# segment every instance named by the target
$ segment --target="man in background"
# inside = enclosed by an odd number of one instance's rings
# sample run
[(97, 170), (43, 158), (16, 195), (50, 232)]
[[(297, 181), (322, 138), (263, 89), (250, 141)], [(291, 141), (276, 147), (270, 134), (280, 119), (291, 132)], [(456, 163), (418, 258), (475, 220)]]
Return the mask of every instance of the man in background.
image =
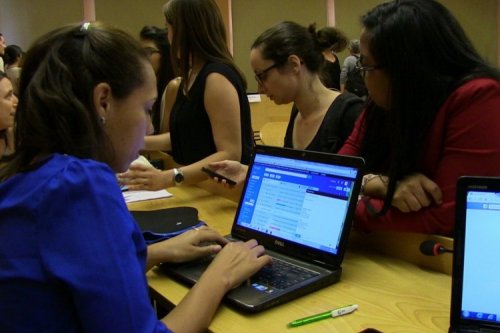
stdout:
[(341, 92), (348, 91), (361, 97), (365, 97), (367, 95), (367, 91), (362, 77), (360, 71), (356, 68), (360, 55), (360, 44), (359, 40), (355, 39), (350, 41), (348, 48), (351, 54), (345, 58), (341, 71), (340, 79), (341, 87)]

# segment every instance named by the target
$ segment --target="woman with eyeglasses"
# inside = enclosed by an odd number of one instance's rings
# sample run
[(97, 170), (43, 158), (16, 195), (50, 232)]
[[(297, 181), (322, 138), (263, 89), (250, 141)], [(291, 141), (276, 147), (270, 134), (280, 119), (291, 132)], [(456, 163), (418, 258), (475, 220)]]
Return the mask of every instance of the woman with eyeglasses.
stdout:
[(164, 125), (164, 118), (169, 116), (164, 114), (163, 106), (165, 105), (164, 97), (168, 83), (175, 77), (172, 66), (170, 55), (170, 45), (167, 36), (167, 31), (154, 26), (147, 25), (142, 28), (140, 32), (140, 43), (150, 59), (151, 63), (156, 74), (158, 99), (153, 106), (152, 110), (152, 121), (154, 129), (154, 134), (157, 134), (169, 131)]
[(311, 25), (307, 28), (293, 22), (286, 21), (277, 24), (264, 32), (256, 39), (251, 48), (250, 61), (258, 83), (260, 92), (264, 93), (277, 104), (287, 104), (293, 102), (291, 114), (284, 141), (284, 147), (334, 153), (338, 151), (351, 132), (355, 121), (362, 109), (363, 101), (352, 94), (341, 94), (337, 91), (328, 89), (321, 80), (321, 72), (325, 62), (322, 53), (327, 33), (333, 34), (332, 39), (338, 34), (332, 29), (316, 31), (315, 26)]
[(399, 0), (378, 5), (362, 17), (361, 54), (359, 63), (370, 98), (351, 135), (339, 153), (362, 156), (366, 160), (368, 174), (363, 179), (363, 197), (358, 205), (355, 217), (355, 225), (360, 231), (384, 230), (453, 235), (455, 186), (458, 177), (465, 175), (500, 176), (500, 86), (498, 69), (487, 64), (479, 55), (452, 14), (436, 0)]
[(193, 184), (208, 178), (200, 169), (213, 161), (232, 159), (248, 164), (253, 146), (253, 133), (251, 125), (250, 108), (246, 92), (246, 82), (244, 76), (234, 63), (226, 42), (226, 32), (221, 13), (214, 0), (171, 0), (165, 4), (164, 9), (174, 68), (182, 80), (170, 112), (169, 133), (146, 137), (145, 146), (146, 150), (155, 150), (170, 151), (174, 160), (180, 167), (162, 171), (140, 164), (132, 164), (129, 171), (119, 176), (129, 189), (156, 190), (183, 184)]
[[(321, 73), (324, 62), (323, 53), (325, 40), (332, 40), (336, 38), (337, 32), (331, 29), (316, 30), (314, 24), (306, 28), (294, 22), (286, 21), (277, 24), (264, 32), (256, 39), (251, 48), (250, 60), (260, 92), (264, 93), (277, 104), (286, 104), (294, 102), (284, 140), (284, 146), (290, 148), (335, 153), (340, 149), (352, 131), (355, 122), (362, 110), (364, 101), (353, 94), (347, 93), (341, 94), (337, 91), (328, 89), (321, 79)], [(247, 166), (234, 161), (226, 160), (209, 164), (211, 167), (241, 185), (245, 178), (247, 170)], [(328, 32), (333, 35), (327, 37)]]
[[(145, 134), (151, 123), (149, 112), (157, 97), (155, 75), (149, 60), (136, 40), (122, 31), (96, 23), (86, 23), (59, 28), (39, 38), (27, 53), (21, 77), (19, 109), (15, 116), (15, 151), (0, 169), (0, 299), (0, 332), (87, 332), (91, 333), (202, 332), (206, 330), (225, 293), (245, 281), (272, 260), (255, 241), (230, 243), (213, 229), (206, 227), (191, 230), (176, 237), (147, 246), (142, 234), (128, 210), (114, 173), (125, 170), (143, 146)], [(145, 272), (156, 264), (188, 261), (215, 254), (215, 258), (196, 284), (172, 311), (159, 321), (151, 303)], [(4, 111), (12, 113), (12, 88), (3, 77), (0, 81), (0, 96), (7, 109), (0, 108), (0, 122)]]

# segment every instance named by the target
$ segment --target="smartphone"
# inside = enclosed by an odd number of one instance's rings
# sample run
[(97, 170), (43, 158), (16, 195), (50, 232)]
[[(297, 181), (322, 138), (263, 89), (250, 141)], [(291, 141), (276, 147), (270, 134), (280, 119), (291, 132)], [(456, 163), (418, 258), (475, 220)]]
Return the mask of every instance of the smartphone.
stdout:
[(213, 177), (217, 177), (220, 180), (225, 180), (228, 184), (232, 186), (236, 185), (236, 182), (216, 172), (211, 169), (203, 166), (201, 170), (209, 175), (213, 178)]

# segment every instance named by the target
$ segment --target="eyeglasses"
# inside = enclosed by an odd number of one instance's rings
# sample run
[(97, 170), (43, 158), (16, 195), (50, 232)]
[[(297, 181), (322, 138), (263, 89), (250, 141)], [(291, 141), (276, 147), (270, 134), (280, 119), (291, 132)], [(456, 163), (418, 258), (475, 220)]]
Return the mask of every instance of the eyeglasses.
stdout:
[(380, 65), (366, 66), (362, 65), (362, 60), (363, 59), (359, 58), (356, 63), (356, 67), (359, 71), (360, 70), (362, 77), (364, 78), (366, 74), (366, 72), (370, 71), (374, 71), (382, 68), (384, 67)]
[(150, 57), (154, 54), (156, 53), (160, 53), (161, 52), (157, 49), (152, 47), (145, 47), (143, 48), (147, 55)]
[(257, 74), (255, 74), (255, 79), (258, 83), (259, 85), (263, 85), (263, 81), (265, 80), (265, 75), (266, 73), (274, 68), (278, 67), (278, 63), (277, 65), (276, 63), (265, 69), (261, 72)]

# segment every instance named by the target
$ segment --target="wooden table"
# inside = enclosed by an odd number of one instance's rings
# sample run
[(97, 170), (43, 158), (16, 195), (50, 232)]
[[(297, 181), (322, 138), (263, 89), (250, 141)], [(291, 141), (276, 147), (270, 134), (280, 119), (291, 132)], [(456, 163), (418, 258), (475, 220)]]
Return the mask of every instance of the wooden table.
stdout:
[(293, 103), (277, 105), (264, 94), (260, 94), (260, 101), (250, 103), (252, 126), (254, 130), (259, 131), (266, 123), (271, 122), (288, 122), (290, 115)]
[(260, 130), (259, 135), (260, 135), (260, 139), (264, 145), (283, 147), (284, 145), (284, 140), (288, 123), (289, 122), (269, 122), (264, 124)]
[[(351, 247), (346, 254), (343, 265), (343, 273), (340, 282), (298, 299), (260, 313), (252, 315), (238, 312), (224, 305), (220, 307), (209, 329), (212, 332), (357, 332), (367, 328), (375, 328), (384, 332), (444, 332), (448, 330), (451, 280), (449, 275), (420, 268), (416, 265), (409, 262), (369, 252)], [(129, 204), (130, 209), (142, 210), (181, 206), (193, 206), (199, 210), (199, 217), (223, 234), (227, 234), (230, 230), (237, 204), (234, 200), (230, 200), (198, 187), (190, 186), (169, 189), (174, 196), (172, 198)], [(172, 280), (157, 269), (152, 269), (147, 275), (152, 294), (160, 302), (166, 304), (177, 304), (187, 292), (188, 288)], [(292, 320), (329, 310), (344, 305), (358, 303), (360, 308), (352, 314), (291, 329), (286, 328), (286, 324)]]

